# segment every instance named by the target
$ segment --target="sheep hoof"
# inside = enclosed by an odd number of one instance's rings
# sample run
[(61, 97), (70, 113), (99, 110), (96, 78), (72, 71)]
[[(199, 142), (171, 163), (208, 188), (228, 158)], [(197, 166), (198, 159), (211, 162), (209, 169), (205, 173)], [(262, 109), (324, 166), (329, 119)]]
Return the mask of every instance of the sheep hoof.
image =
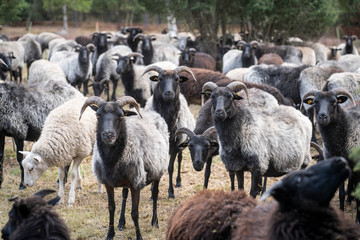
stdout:
[(19, 190), (23, 190), (27, 187), (22, 183), (20, 183), (19, 188)]
[(121, 231), (125, 229), (124, 225), (120, 225), (120, 223), (117, 228), (120, 232)]
[(174, 193), (169, 193), (169, 194), (168, 198), (171, 199), (175, 199), (175, 197)]
[(152, 221), (152, 226), (156, 228), (159, 228), (158, 222), (158, 218), (153, 216)]
[(181, 182), (177, 182), (175, 186), (177, 188), (181, 187)]
[(347, 205), (351, 205), (351, 204), (354, 199), (355, 198), (349, 195), (346, 201)]

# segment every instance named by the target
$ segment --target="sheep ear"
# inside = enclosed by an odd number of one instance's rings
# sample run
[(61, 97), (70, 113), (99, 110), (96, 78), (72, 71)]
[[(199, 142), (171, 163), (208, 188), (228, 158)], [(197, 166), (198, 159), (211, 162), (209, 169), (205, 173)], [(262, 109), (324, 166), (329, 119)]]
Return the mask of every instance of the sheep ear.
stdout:
[(137, 115), (137, 113), (133, 111), (128, 110), (124, 110), (124, 115), (127, 116)]
[(158, 76), (151, 76), (149, 79), (152, 81), (156, 81), (154, 82), (158, 81)]
[(274, 184), (264, 193), (262, 195), (260, 199), (260, 201), (264, 201), (265, 200), (271, 196), (273, 196), (276, 200), (280, 201), (280, 200), (284, 194), (284, 192), (286, 196), (285, 188), (284, 190), (284, 185), (282, 179)]
[(340, 105), (341, 104), (347, 101), (348, 99), (348, 97), (343, 95), (339, 95), (341, 96), (337, 96), (337, 101)]
[(91, 109), (94, 109), (92, 110), (97, 111), (98, 109), (98, 105), (96, 104), (90, 104)]
[(52, 199), (47, 202), (48, 204), (53, 206), (57, 204), (60, 200), (61, 199), (60, 196), (56, 196), (56, 197)]
[(27, 218), (30, 213), (30, 211), (27, 206), (28, 205), (22, 204), (20, 204), (17, 209), (18, 214), (23, 218)]
[(216, 140), (212, 140), (211, 142), (210, 140), (210, 146), (213, 147), (219, 147), (219, 145), (217, 141)]
[(239, 100), (243, 99), (240, 95), (234, 92), (233, 95), (233, 99), (235, 100)]
[(28, 151), (19, 151), (19, 153), (24, 155), (25, 157), (29, 154), (31, 153)]
[(304, 98), (303, 103), (310, 105), (313, 105), (314, 103), (313, 99), (315, 98), (313, 97), (309, 97), (305, 99)]
[(210, 97), (212, 93), (211, 91), (207, 91), (203, 92), (200, 92), (200, 94), (206, 96), (206, 97)]
[(186, 141), (178, 145), (178, 148), (181, 149), (185, 149), (188, 145), (188, 141)]
[(187, 77), (181, 76), (179, 78), (179, 82), (185, 82), (189, 79)]

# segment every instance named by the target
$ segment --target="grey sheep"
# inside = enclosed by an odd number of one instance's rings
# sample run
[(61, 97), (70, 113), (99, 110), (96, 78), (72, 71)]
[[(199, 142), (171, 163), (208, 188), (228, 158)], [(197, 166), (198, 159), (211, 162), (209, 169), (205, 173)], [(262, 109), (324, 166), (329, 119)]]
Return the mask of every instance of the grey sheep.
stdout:
[(25, 50), (21, 43), (17, 41), (7, 41), (9, 42), (4, 42), (0, 43), (0, 51), (1, 53), (5, 53), (12, 52), (13, 56), (12, 59), (11, 68), (12, 76), (16, 82), (19, 77), (20, 83), (22, 80), (22, 71), (24, 64), (25, 54)]
[(72, 164), (72, 169), (70, 174), (71, 178), (71, 185), (68, 204), (70, 206), (75, 203), (75, 185), (78, 189), (82, 189), (79, 166), (84, 158), (92, 154), (93, 148), (95, 142), (96, 124), (97, 120), (93, 112), (89, 109), (84, 112), (80, 122), (78, 115), (86, 98), (84, 97), (79, 97), (70, 100), (51, 111), (45, 121), (40, 137), (32, 147), (31, 152), (22, 151), (21, 153), (25, 155), (25, 159), (21, 162), (24, 169), (24, 183), (26, 187), (30, 187), (34, 185), (38, 178), (48, 169), (55, 166), (59, 168), (59, 189), (60, 203), (64, 202), (64, 180), (65, 174), (64, 167)]
[(71, 40), (67, 40), (60, 38), (58, 39), (52, 40), (49, 44), (49, 48), (48, 55), (47, 59), (50, 60), (51, 58), (56, 52), (61, 51), (75, 51), (76, 47), (81, 45), (76, 42), (77, 41)]
[(146, 104), (145, 109), (156, 111), (164, 118), (167, 124), (170, 137), (169, 136), (170, 150), (169, 148), (170, 160), (168, 169), (169, 177), (169, 198), (175, 198), (172, 180), (173, 169), (176, 156), (178, 156), (178, 175), (176, 181), (176, 187), (181, 187), (181, 178), (180, 174), (182, 157), (181, 149), (178, 148), (179, 143), (184, 142), (184, 135), (175, 139), (175, 130), (181, 127), (186, 127), (192, 130), (195, 126), (194, 118), (188, 106), (186, 99), (180, 92), (179, 82), (185, 82), (189, 79), (186, 77), (180, 76), (180, 73), (185, 72), (189, 73), (196, 80), (190, 68), (183, 66), (178, 67), (174, 69), (163, 69), (158, 66), (148, 66), (143, 75), (154, 70), (157, 74), (149, 76), (151, 81), (157, 82), (156, 86), (155, 86), (153, 95), (148, 99)]
[(125, 225), (125, 210), (127, 197), (129, 187), (131, 192), (132, 206), (131, 215), (135, 225), (137, 240), (142, 239), (138, 220), (139, 213), (138, 206), (140, 198), (140, 190), (150, 183), (153, 183), (152, 187), (153, 209), (152, 226), (158, 227), (157, 210), (158, 188), (160, 179), (165, 172), (168, 165), (169, 137), (166, 123), (160, 115), (153, 111), (142, 111), (141, 116), (130, 116), (137, 114), (129, 110), (124, 110), (123, 106), (130, 104), (134, 106), (139, 113), (140, 108), (134, 99), (128, 96), (124, 96), (118, 99), (117, 102), (106, 102), (97, 96), (93, 96), (86, 100), (81, 110), (80, 117), (86, 108), (89, 106), (95, 111), (98, 118), (95, 143), (92, 162), (93, 170), (99, 182), (105, 184), (106, 190), (108, 195), (109, 225), (107, 239), (113, 239), (115, 234), (114, 227), (114, 214), (115, 210), (114, 193), (114, 187), (123, 187), (123, 198), (121, 215), (119, 220), (118, 229), (121, 230)]
[(37, 41), (30, 37), (22, 36), (24, 37), (19, 38), (18, 40), (22, 45), (24, 49), (25, 53), (24, 58), (24, 62), (25, 62), (27, 66), (27, 71), (29, 75), (29, 69), (33, 61), (38, 60), (42, 58), (42, 53), (40, 44)]
[(32, 83), (48, 81), (50, 79), (56, 81), (62, 81), (67, 83), (66, 77), (64, 71), (56, 64), (45, 59), (41, 59), (33, 62), (32, 65), (29, 70), (28, 83)]
[(351, 54), (347, 54), (341, 56), (338, 61), (342, 67), (344, 71), (349, 72), (355, 72), (360, 66), (360, 56), (358, 55)]
[[(47, 80), (49, 81), (24, 85), (11, 82), (6, 82), (0, 83), (0, 111), (2, 114), (0, 121), (0, 187), (3, 181), (2, 166), (4, 155), (5, 136), (9, 136), (14, 138), (17, 147), (17, 151), (22, 151), (25, 140), (30, 141), (36, 141), (39, 137), (46, 118), (50, 111), (72, 98), (79, 96), (82, 96), (82, 94), (66, 82), (61, 81)], [(21, 178), (20, 189), (24, 188), (23, 182), (24, 178), (23, 168), (21, 164), (23, 157), (23, 155), (17, 152), (17, 160), (21, 169)]]
[(55, 39), (60, 38), (64, 39), (63, 37), (57, 34), (49, 32), (42, 32), (36, 36), (36, 41), (38, 41), (40, 43), (42, 51), (43, 52), (47, 49), (49, 48), (49, 42)]
[(266, 109), (253, 109), (247, 108), (235, 103), (242, 98), (236, 93), (243, 89), (247, 94), (247, 89), (245, 85), (239, 82), (231, 83), (225, 87), (218, 87), (215, 83), (209, 82), (204, 84), (202, 94), (212, 98), (212, 107), (214, 122), (219, 139), (220, 147), (219, 153), (224, 164), (227, 170), (235, 172), (237, 175), (244, 171), (249, 171), (255, 176), (252, 181), (251, 194), (254, 198), (259, 192), (259, 186), (261, 186), (261, 176), (269, 176), (273, 177), (283, 175), (292, 171), (306, 167), (309, 163), (311, 159), (310, 150), (310, 145), (312, 129), (311, 122), (299, 111), (292, 107), (280, 105), (278, 107)]

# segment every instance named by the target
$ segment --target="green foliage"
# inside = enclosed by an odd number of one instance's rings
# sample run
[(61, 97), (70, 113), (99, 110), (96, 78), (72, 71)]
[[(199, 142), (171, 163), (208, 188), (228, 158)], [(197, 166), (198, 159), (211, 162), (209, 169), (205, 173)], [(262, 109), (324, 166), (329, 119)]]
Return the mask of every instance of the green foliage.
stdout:
[(350, 1), (346, 0), (338, 0), (340, 8), (340, 10), (339, 23), (345, 26), (351, 26), (349, 25), (357, 26), (360, 24), (360, 20), (359, 16), (360, 10), (360, 0), (354, 0)]
[[(349, 157), (353, 162), (354, 160), (355, 165), (354, 167), (354, 171), (359, 172), (360, 170), (360, 147), (358, 147), (351, 150)], [(360, 185), (359, 183), (355, 190), (352, 194), (352, 195), (358, 199), (360, 199)]]
[[(93, 0), (43, 0), (43, 8), (51, 12), (55, 12), (61, 9), (63, 5), (67, 5), (67, 6), (69, 9), (87, 13), (88, 12), (91, 10)], [(106, 2), (108, 1), (104, 1), (102, 2)]]
[(20, 16), (23, 11), (29, 7), (29, 4), (24, 0), (3, 0), (1, 1), (0, 2), (0, 23), (3, 24), (7, 23), (8, 24), (17, 21), (21, 20)]

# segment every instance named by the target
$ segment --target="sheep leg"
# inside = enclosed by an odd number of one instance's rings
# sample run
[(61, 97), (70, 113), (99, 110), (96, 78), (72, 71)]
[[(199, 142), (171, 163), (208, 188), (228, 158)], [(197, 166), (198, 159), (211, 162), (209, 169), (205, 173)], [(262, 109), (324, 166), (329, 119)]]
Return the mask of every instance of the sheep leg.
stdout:
[(86, 79), (83, 83), (83, 87), (84, 91), (82, 92), (84, 92), (84, 96), (86, 96), (88, 92), (88, 85), (89, 79)]
[(235, 182), (234, 184), (235, 178), (235, 172), (233, 171), (229, 171), (229, 174), (231, 182), (231, 190), (233, 191), (235, 188)]
[(181, 187), (181, 168), (182, 156), (182, 152), (181, 150), (178, 154), (178, 172), (176, 180), (176, 184), (175, 186), (176, 188)]
[(237, 179), (238, 185), (238, 189), (244, 189), (244, 171), (240, 170), (241, 171), (237, 171), (235, 172)]
[(258, 173), (252, 173), (251, 176), (251, 187), (250, 194), (254, 199), (259, 194), (262, 187), (262, 175)]
[(263, 192), (266, 192), (267, 179), (266, 175), (264, 178), (263, 187), (261, 191), (261, 195), (265, 193)]
[(350, 206), (351, 202), (355, 199), (354, 198), (351, 194), (355, 187), (354, 183), (354, 179), (355, 180), (353, 175), (351, 176), (350, 176), (348, 180), (348, 184), (346, 192), (348, 196), (346, 201), (348, 206), (349, 204)]
[(345, 186), (345, 182), (344, 181), (340, 184), (339, 189), (339, 196), (340, 208), (343, 212), (344, 211), (344, 207), (345, 197), (346, 194), (344, 184)]
[(22, 165), (23, 155), (18, 151), (23, 151), (24, 144), (24, 140), (22, 139), (14, 138), (16, 146), (16, 150), (17, 160), (20, 166), (21, 172), (21, 181), (19, 186), (19, 190), (22, 190), (26, 188), (24, 184), (24, 170)]
[(112, 240), (115, 234), (114, 227), (114, 214), (116, 206), (115, 207), (114, 194), (114, 188), (111, 186), (107, 184), (105, 184), (106, 192), (107, 190), (108, 200), (109, 219), (109, 226), (106, 240)]
[(308, 116), (311, 122), (312, 126), (312, 134), (311, 141), (315, 142), (316, 144), (317, 142), (315, 134), (316, 130), (316, 126), (314, 122), (315, 120), (314, 118), (315, 112), (314, 108), (310, 109), (309, 108), (308, 115)]
[(153, 206), (153, 214), (152, 221), (151, 223), (153, 227), (159, 228), (158, 224), (157, 209), (157, 204), (159, 189), (159, 180), (157, 180), (153, 182), (152, 187)]
[(211, 172), (212, 157), (209, 157), (206, 163), (205, 174), (204, 189), (208, 187), (208, 182)]
[(81, 189), (81, 178), (80, 174), (79, 167), (80, 164), (82, 159), (76, 159), (75, 161), (74, 159), (73, 167), (72, 167), (70, 175), (71, 179), (71, 185), (69, 194), (69, 198), (68, 205), (71, 206), (75, 203), (75, 194), (76, 196), (75, 190), (75, 186), (80, 186), (79, 188)]
[(64, 201), (64, 183), (65, 173), (64, 168), (60, 167), (58, 167), (58, 172), (59, 186), (59, 190), (58, 195), (60, 198), (59, 204), (62, 204)]
[(1, 134), (0, 135), (0, 189), (3, 181), (3, 167), (4, 153), (5, 139), (5, 135)]
[(121, 213), (120, 215), (118, 227), (117, 227), (119, 231), (123, 230), (126, 222), (125, 219), (125, 215), (126, 203), (128, 195), (128, 190), (130, 189), (126, 188), (123, 188), (122, 193), (122, 202)]
[[(63, 184), (66, 184), (67, 182), (67, 178), (70, 166), (70, 164), (66, 166), (65, 166), (64, 170), (65, 172), (64, 181), (63, 179)], [(59, 179), (58, 178), (57, 183), (59, 183)]]
[(176, 199), (175, 198), (173, 184), (172, 177), (173, 175), (174, 163), (177, 153), (175, 152), (174, 151), (171, 155), (168, 168), (169, 177), (169, 181), (168, 198)]
[(20, 84), (22, 81), (22, 68), (20, 67), (18, 67), (19, 76)]
[(119, 81), (113, 81), (113, 90), (111, 99), (112, 101), (116, 101), (116, 90), (118, 82)]
[(138, 211), (140, 196), (140, 190), (137, 190), (131, 187), (130, 189), (131, 193), (132, 205), (131, 216), (135, 226), (136, 234), (136, 239), (138, 240), (142, 240), (142, 237), (140, 232), (139, 221), (138, 223), (139, 215), (139, 211)]

